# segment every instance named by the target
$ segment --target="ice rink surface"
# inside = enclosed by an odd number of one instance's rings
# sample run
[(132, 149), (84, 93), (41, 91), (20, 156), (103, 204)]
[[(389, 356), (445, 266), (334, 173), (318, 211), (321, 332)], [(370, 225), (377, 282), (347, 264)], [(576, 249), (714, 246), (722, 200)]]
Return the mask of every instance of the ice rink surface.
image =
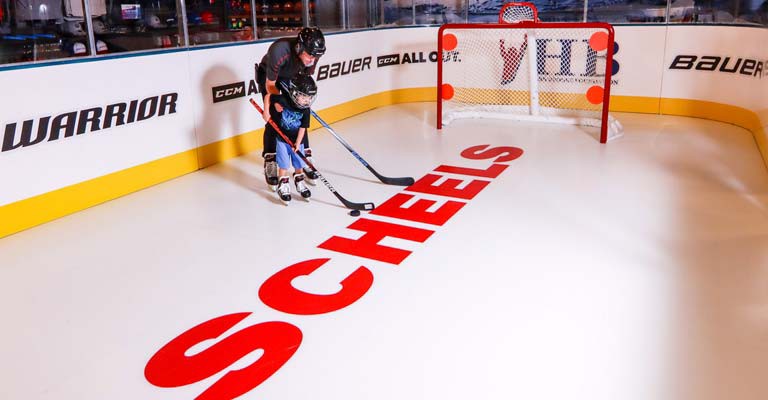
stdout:
[[(618, 400), (763, 400), (768, 396), (768, 175), (751, 134), (739, 127), (705, 120), (659, 115), (617, 114), (626, 135), (601, 146), (593, 128), (490, 120), (459, 120), (439, 132), (434, 127), (434, 103), (413, 103), (380, 108), (331, 125), (382, 175), (421, 178), (433, 174), (468, 182), (474, 179), (490, 182), (472, 199), (449, 198), (381, 184), (324, 129), (310, 133), (315, 163), (344, 198), (380, 204), (398, 195), (438, 201), (431, 211), (450, 200), (466, 203), (441, 226), (366, 213), (354, 219), (319, 181), (308, 203), (297, 197), (287, 207), (263, 183), (261, 156), (252, 153), (0, 240), (0, 309), (4, 318), (0, 334), (0, 399), (51, 400), (193, 399), (234, 376), (245, 392), (239, 399), (430, 400)], [(322, 268), (293, 280), (292, 287), (308, 293), (332, 295), (342, 289), (340, 282), (362, 266), (372, 274), (371, 288), (345, 308), (313, 315), (297, 315), (270, 308), (258, 292), (279, 271), (303, 261), (330, 258)], [(333, 237), (357, 239), (365, 233), (346, 227), (363, 220), (401, 225), (429, 235), (422, 242), (387, 236), (378, 243), (407, 255), (397, 264), (318, 247)], [(230, 357), (213, 357), (194, 368), (179, 361), (158, 369), (164, 383), (144, 375), (151, 358), (167, 344), (205, 322), (241, 312), (244, 318), (218, 337), (202, 338), (185, 353), (191, 361), (229, 346)], [(242, 336), (251, 327), (277, 320), (301, 331), (300, 345), (282, 366), (260, 384), (240, 373), (261, 360), (260, 335)], [(466, 148), (481, 145), (517, 147), (524, 153), (493, 179), (434, 171), (441, 165), (487, 170), (493, 159), (471, 160), (460, 155)]]

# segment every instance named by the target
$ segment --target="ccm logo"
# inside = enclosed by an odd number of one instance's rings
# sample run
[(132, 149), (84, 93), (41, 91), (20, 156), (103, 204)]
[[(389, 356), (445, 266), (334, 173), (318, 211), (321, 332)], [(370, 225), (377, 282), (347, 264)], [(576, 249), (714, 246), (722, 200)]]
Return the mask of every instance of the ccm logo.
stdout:
[(216, 103), (241, 97), (245, 97), (245, 86), (244, 82), (240, 82), (216, 87), (212, 87), (213, 98), (213, 102)]
[(692, 69), (703, 71), (718, 71), (728, 73), (738, 73), (744, 75), (763, 78), (764, 73), (764, 62), (759, 60), (738, 58), (734, 60), (730, 57), (708, 56), (703, 56), (699, 57), (694, 55), (677, 55), (669, 67), (671, 69), (689, 70)]
[(400, 55), (398, 54), (392, 54), (394, 55), (389, 55), (381, 56), (377, 57), (377, 67), (381, 67), (394, 65), (398, 65), (400, 62)]

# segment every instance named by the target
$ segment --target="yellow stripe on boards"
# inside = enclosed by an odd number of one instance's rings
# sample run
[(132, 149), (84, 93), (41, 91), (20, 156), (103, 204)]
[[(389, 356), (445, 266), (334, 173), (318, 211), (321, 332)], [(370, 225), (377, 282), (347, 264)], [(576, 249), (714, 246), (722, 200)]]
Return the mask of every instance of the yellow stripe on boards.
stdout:
[[(258, 129), (180, 153), (13, 203), (0, 207), (0, 238), (50, 221), (206, 167), (261, 149), (263, 126)], [(754, 112), (738, 107), (712, 102), (681, 99), (660, 99), (652, 97), (626, 96), (612, 95), (610, 109), (615, 112), (656, 113), (703, 118), (729, 123), (743, 127), (751, 131), (765, 162), (768, 166), (768, 139), (765, 128), (768, 123), (768, 109)], [(432, 102), (436, 100), (436, 89), (432, 87), (422, 87), (381, 92), (346, 102), (317, 112), (326, 122), (331, 123), (384, 106), (413, 102)], [(310, 131), (322, 126), (313, 119)]]
[(694, 117), (724, 122), (739, 126), (747, 129), (753, 131), (757, 130), (760, 126), (759, 120), (754, 112), (740, 107), (725, 104), (699, 100), (677, 99), (661, 98), (661, 113), (668, 115), (676, 115)]
[(612, 112), (622, 112), (643, 113), (658, 114), (660, 111), (660, 99), (655, 97), (627, 96), (621, 96), (611, 95), (609, 109)]
[(660, 101), (662, 114), (694, 117), (728, 123), (745, 128), (752, 133), (765, 164), (768, 168), (768, 146), (765, 128), (759, 114), (744, 108), (720, 103), (699, 100), (679, 99), (663, 99)]
[[(187, 151), (69, 186), (0, 207), (0, 238), (10, 235), (140, 190), (186, 174), (262, 148), (262, 139), (263, 127), (259, 129), (209, 144)], [(329, 124), (382, 106), (411, 102), (434, 101), (436, 97), (436, 88), (399, 89), (375, 94), (340, 104), (329, 108), (320, 113)], [(314, 119), (310, 130), (322, 127)]]
[[(432, 87), (401, 89), (378, 93), (353, 100), (318, 111), (318, 115), (326, 122), (330, 124), (377, 108), (395, 104), (415, 102), (434, 102), (436, 99), (436, 88)], [(321, 126), (318, 122), (312, 119), (311, 130)]]
[(197, 154), (199, 162), (199, 168), (202, 169), (229, 159), (245, 154), (262, 149), (263, 145), (263, 128), (208, 144), (197, 148)]
[(765, 161), (768, 167), (768, 109), (763, 109), (756, 112), (756, 116), (759, 122), (760, 128), (759, 130), (753, 131), (756, 141)]
[(0, 207), (0, 238), (53, 220), (166, 181), (197, 170), (198, 163), (195, 150), (190, 150), (76, 184)]

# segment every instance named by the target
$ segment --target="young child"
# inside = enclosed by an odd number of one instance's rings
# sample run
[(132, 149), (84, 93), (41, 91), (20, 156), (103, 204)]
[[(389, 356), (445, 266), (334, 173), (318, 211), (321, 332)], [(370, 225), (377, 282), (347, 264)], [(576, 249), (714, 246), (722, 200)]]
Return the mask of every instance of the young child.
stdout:
[[(301, 74), (313, 76), (319, 59), (327, 51), (323, 32), (316, 28), (305, 27), (293, 38), (279, 38), (271, 44), (267, 52), (255, 67), (255, 77), (263, 100), (264, 108), (263, 118), (266, 122), (270, 117), (269, 113), (272, 95), (284, 94), (284, 87), (292, 77)], [(271, 135), (265, 130), (263, 141), (264, 173), (267, 184), (274, 190), (278, 183), (276, 159), (276, 136)], [(305, 149), (303, 154), (312, 162), (310, 145), (308, 139), (309, 135), (305, 135), (303, 141)], [(318, 178), (313, 170), (305, 167), (304, 171), (310, 183)]]
[(317, 87), (313, 78), (309, 75), (297, 75), (288, 82), (286, 90), (282, 95), (271, 95), (269, 114), (271, 118), (279, 127), (282, 132), (292, 142), (287, 144), (269, 123), (266, 128), (268, 134), (273, 134), (277, 137), (276, 158), (278, 166), (278, 186), (276, 191), (280, 199), (286, 203), (291, 200), (290, 177), (290, 170), (292, 166), (294, 182), (297, 191), (304, 199), (308, 199), (312, 194), (305, 184), (305, 176), (302, 169), (308, 167), (293, 149), (297, 149), (304, 154), (303, 140), (310, 122), (310, 108), (316, 97)]

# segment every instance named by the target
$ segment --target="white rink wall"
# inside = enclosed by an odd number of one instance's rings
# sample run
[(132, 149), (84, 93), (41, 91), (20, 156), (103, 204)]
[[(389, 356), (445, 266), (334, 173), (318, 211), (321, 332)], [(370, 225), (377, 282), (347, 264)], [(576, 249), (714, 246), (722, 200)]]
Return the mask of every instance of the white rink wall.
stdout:
[[(260, 60), (271, 42), (254, 43), (38, 64), (0, 67), (0, 87), (4, 88), (0, 109), (1, 144), (0, 171), (0, 237), (259, 148), (263, 121), (245, 98), (254, 94), (254, 64)], [(750, 129), (767, 159), (766, 134), (768, 127), (767, 29), (729, 26), (618, 26), (616, 30), (618, 72), (614, 77), (612, 105), (613, 110), (688, 115), (730, 122)], [(434, 101), (437, 26), (349, 32), (327, 35), (328, 53), (319, 62), (315, 77), (320, 88), (315, 110), (328, 113), (330, 122), (382, 105), (403, 101)]]

